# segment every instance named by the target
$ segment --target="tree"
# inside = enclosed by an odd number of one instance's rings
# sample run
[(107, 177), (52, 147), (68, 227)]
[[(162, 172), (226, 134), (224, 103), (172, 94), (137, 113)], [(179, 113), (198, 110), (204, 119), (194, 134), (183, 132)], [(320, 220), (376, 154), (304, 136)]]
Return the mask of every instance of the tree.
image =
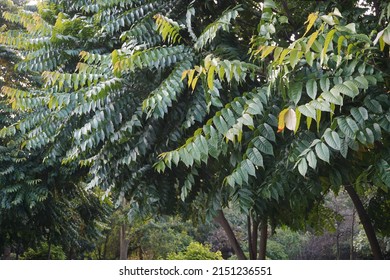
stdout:
[[(44, 244), (48, 245), (48, 250), (46, 258), (50, 258), (52, 245), (61, 245), (69, 258), (79, 257), (84, 251), (91, 250), (91, 242), (99, 236), (100, 229), (98, 223), (103, 222), (108, 212), (107, 208), (93, 192), (85, 191), (82, 181), (85, 171), (75, 165), (64, 167), (60, 163), (44, 162), (44, 158), (40, 150), (34, 151), (28, 151), (21, 149), (24, 138), (23, 133), (2, 134), (0, 162), (1, 169), (0, 178), (0, 247), (6, 251), (13, 249), (17, 257), (25, 250)], [(5, 89), (12, 85), (15, 92), (26, 90), (34, 91), (37, 86), (34, 73), (25, 74), (14, 71), (14, 65), (20, 61), (20, 52), (1, 47), (1, 65), (2, 78), (0, 86)], [(5, 127), (26, 117), (26, 110), (11, 110), (5, 105), (9, 102), (2, 94), (1, 107), (1, 126)], [(2, 1), (0, 4), (5, 7), (3, 14), (5, 18), (20, 8), (9, 1)], [(21, 30), (21, 26), (14, 22), (7, 26), (3, 26), (2, 31), (12, 34)], [(24, 22), (24, 24), (31, 27), (31, 22)], [(35, 131), (37, 136), (41, 131)]]

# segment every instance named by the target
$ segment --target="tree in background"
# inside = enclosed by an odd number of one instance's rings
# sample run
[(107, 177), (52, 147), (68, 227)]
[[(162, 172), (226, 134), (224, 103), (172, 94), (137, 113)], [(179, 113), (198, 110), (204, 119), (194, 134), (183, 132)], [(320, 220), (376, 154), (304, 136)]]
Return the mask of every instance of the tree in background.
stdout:
[[(108, 208), (96, 194), (85, 190), (82, 181), (85, 171), (76, 165), (64, 167), (59, 163), (51, 163), (45, 162), (42, 150), (28, 151), (21, 148), (24, 140), (24, 134), (19, 132), (12, 135), (3, 135), (1, 142), (1, 150), (0, 163), (1, 167), (0, 180), (0, 247), (4, 252), (3, 257), (8, 259), (10, 250), (16, 253), (16, 259), (26, 248), (35, 248), (45, 244), (41, 252), (46, 248), (46, 258), (51, 258), (51, 248), (55, 245), (61, 246), (68, 258), (76, 258), (85, 252), (92, 250), (94, 241), (99, 236), (100, 226), (108, 214)], [(1, 67), (2, 77), (0, 84), (3, 89), (12, 86), (15, 91), (28, 90), (34, 91), (40, 85), (36, 83), (36, 73), (22, 73), (14, 71), (15, 64), (20, 62), (20, 57), (24, 53), (6, 48), (0, 48), (1, 54)], [(27, 110), (11, 110), (7, 105), (10, 101), (2, 94), (1, 107), (1, 127), (7, 126), (26, 117)], [(21, 8), (8, 1), (1, 2), (4, 17), (8, 13), (16, 12)], [(15, 22), (2, 27), (2, 32), (14, 33), (22, 31), (22, 26)]]

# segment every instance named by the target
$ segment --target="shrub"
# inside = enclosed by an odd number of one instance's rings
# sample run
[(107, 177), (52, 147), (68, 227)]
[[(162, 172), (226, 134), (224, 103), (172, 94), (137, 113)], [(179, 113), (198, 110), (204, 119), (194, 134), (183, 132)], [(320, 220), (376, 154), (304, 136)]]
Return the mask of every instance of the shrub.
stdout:
[(198, 242), (191, 242), (185, 251), (177, 253), (171, 253), (168, 255), (168, 259), (171, 260), (223, 260), (222, 255), (220, 251), (214, 252), (213, 253), (210, 249), (210, 245), (204, 245)]
[[(23, 253), (20, 258), (23, 260), (47, 260), (48, 258), (48, 254), (49, 248), (48, 244), (45, 242), (40, 244), (37, 248), (30, 248)], [(66, 258), (65, 254), (61, 246), (56, 246), (52, 245), (50, 251), (50, 259), (53, 260), (65, 260)]]

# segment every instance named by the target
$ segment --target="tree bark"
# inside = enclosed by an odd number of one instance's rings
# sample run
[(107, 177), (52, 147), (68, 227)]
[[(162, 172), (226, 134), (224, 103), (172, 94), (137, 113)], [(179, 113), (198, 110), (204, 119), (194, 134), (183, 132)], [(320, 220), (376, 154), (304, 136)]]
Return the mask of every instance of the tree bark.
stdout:
[(51, 249), (52, 245), (51, 238), (51, 232), (49, 232), (48, 235), (48, 248), (47, 259), (50, 260), (51, 258)]
[(267, 219), (264, 219), (261, 224), (260, 227), (260, 236), (259, 251), (259, 255), (258, 259), (261, 260), (265, 260), (266, 258), (266, 250), (268, 235), (268, 224)]
[(339, 260), (340, 260), (340, 237), (339, 226), (337, 223), (336, 232), (336, 259)]
[(236, 255), (239, 260), (245, 260), (247, 259), (235, 235), (222, 210), (218, 210), (218, 215), (213, 219), (218, 223), (219, 223), (224, 230), (227, 235), (229, 241)]
[(128, 252), (129, 242), (130, 241), (126, 240), (126, 224), (122, 224), (120, 227), (119, 235), (120, 241), (120, 260), (127, 260), (128, 258)]
[(353, 209), (352, 212), (352, 222), (351, 227), (350, 244), (350, 260), (353, 260), (354, 258), (354, 246), (353, 242), (354, 238), (354, 232), (355, 216), (355, 209)]
[(380, 260), (383, 259), (383, 256), (377, 239), (375, 231), (368, 215), (364, 207), (362, 202), (359, 197), (352, 185), (346, 185), (344, 186), (352, 201), (355, 207), (359, 217), (360, 221), (362, 224), (368, 239), (374, 259)]
[(102, 259), (105, 260), (107, 259), (107, 246), (109, 238), (109, 233), (107, 233), (105, 239), (103, 250)]
[(251, 246), (249, 248), (250, 258), (251, 260), (255, 260), (257, 259), (257, 255), (258, 237), (258, 232), (259, 224), (256, 219), (251, 218), (249, 214), (248, 218), (250, 222), (251, 220), (251, 227), (249, 232), (248, 233), (248, 239), (250, 242)]

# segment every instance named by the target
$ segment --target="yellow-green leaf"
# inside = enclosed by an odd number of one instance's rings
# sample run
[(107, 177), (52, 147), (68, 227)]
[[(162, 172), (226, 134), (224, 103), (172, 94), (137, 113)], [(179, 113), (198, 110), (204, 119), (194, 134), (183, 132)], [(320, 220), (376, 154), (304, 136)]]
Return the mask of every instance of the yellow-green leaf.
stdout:
[(207, 82), (209, 89), (213, 89), (214, 85), (214, 74), (216, 67), (217, 66), (211, 66), (208, 71)]
[(314, 42), (317, 38), (319, 34), (320, 30), (318, 30), (312, 34), (309, 39), (307, 45), (307, 50), (311, 50), (310, 49)]
[(192, 69), (188, 71), (188, 87), (190, 87), (195, 73), (195, 71), (196, 70)]
[(296, 117), (296, 125), (294, 131), (295, 134), (298, 130), (300, 125), (301, 116), (301, 112), (298, 109), (297, 107), (295, 111)]
[(193, 91), (194, 91), (198, 80), (200, 76), (201, 75), (196, 75), (198, 76), (195, 76), (191, 84), (191, 87)]
[(285, 126), (285, 114), (287, 113), (289, 109), (287, 107), (286, 109), (282, 110), (279, 115), (278, 122), (278, 132), (282, 132), (284, 130)]
[(308, 24), (305, 32), (303, 36), (304, 37), (310, 30), (314, 24), (318, 17), (318, 12), (314, 13), (311, 13), (308, 17), (307, 22), (306, 20), (305, 24)]
[(261, 57), (262, 59), (268, 56), (276, 47), (277, 46), (267, 46), (263, 48), (262, 56)]
[(325, 39), (324, 46), (321, 55), (321, 64), (323, 63), (329, 46), (330, 42), (331, 42), (336, 31), (336, 29), (331, 29), (333, 30), (330, 30)]
[(341, 50), (344, 40), (346, 40), (345, 36), (341, 35), (338, 40), (338, 54), (342, 53), (341, 52)]

